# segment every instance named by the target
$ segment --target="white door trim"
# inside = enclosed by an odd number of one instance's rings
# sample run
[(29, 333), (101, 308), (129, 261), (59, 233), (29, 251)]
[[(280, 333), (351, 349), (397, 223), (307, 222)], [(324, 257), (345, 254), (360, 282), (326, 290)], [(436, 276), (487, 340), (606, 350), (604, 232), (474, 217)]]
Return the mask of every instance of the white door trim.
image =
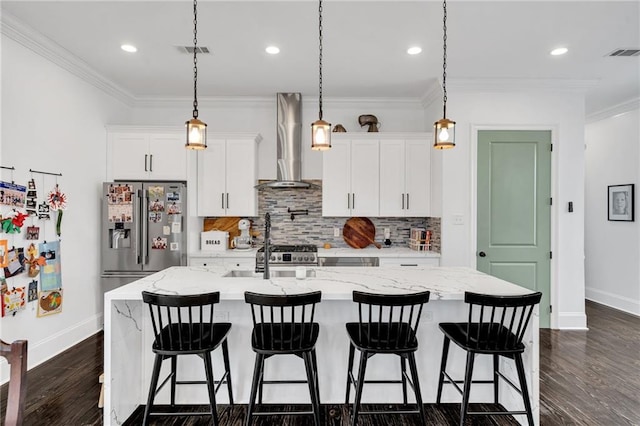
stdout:
[(503, 125), (495, 124), (489, 125), (471, 124), (470, 151), (470, 190), (471, 198), (469, 248), (470, 252), (471, 266), (476, 270), (477, 264), (476, 250), (477, 246), (477, 158), (478, 130), (514, 130), (518, 131), (535, 130), (546, 130), (551, 131), (551, 140), (555, 153), (551, 157), (551, 196), (554, 201), (551, 207), (550, 237), (551, 251), (555, 254), (550, 264), (550, 304), (557, 307), (550, 314), (550, 328), (558, 329), (558, 316), (559, 312), (557, 300), (557, 288), (558, 266), (557, 227), (559, 211), (557, 175), (559, 171), (557, 150), (559, 149), (558, 142), (558, 135), (559, 131), (557, 125)]

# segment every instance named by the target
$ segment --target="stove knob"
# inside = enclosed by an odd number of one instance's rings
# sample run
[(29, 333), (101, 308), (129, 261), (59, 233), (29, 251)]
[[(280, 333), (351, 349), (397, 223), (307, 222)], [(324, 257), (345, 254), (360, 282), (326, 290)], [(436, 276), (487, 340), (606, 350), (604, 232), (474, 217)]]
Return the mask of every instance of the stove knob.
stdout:
[(277, 258), (278, 261), (281, 261), (282, 260), (282, 256), (280, 255), (278, 255)]
[(271, 255), (270, 259), (271, 261), (275, 261), (275, 255)]
[(308, 256), (304, 256), (304, 260), (307, 261), (309, 260), (309, 257)]

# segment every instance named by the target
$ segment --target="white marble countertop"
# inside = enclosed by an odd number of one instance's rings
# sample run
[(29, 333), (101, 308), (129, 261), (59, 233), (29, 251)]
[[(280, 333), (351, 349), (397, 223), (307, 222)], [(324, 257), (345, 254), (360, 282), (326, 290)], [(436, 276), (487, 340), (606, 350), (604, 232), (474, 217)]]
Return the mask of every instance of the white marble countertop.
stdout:
[(255, 258), (256, 256), (257, 248), (252, 248), (247, 250), (239, 249), (228, 249), (224, 251), (193, 251), (188, 254), (189, 257), (198, 258), (230, 258), (234, 257), (245, 258)]
[(332, 248), (330, 249), (318, 248), (318, 257), (374, 257), (397, 258), (410, 258), (408, 257), (423, 258), (440, 257), (440, 253), (429, 251), (420, 251), (412, 250), (407, 247), (399, 246), (394, 246), (387, 248), (383, 247), (379, 249), (372, 245), (362, 249), (346, 248)]
[(220, 290), (222, 300), (244, 300), (244, 291), (250, 291), (271, 294), (295, 294), (318, 290), (322, 291), (324, 300), (351, 300), (353, 290), (389, 294), (431, 290), (431, 300), (462, 300), (466, 291), (490, 294), (506, 295), (527, 294), (530, 290), (469, 268), (455, 267), (421, 266), (409, 268), (391, 266), (374, 268), (368, 267), (313, 267), (316, 277), (301, 279), (276, 277), (265, 281), (260, 273), (250, 277), (222, 277), (229, 271), (229, 267), (222, 265), (210, 267), (172, 267), (113, 290), (104, 295), (107, 305), (113, 300), (140, 300), (142, 290), (171, 294), (196, 294)]
[[(418, 258), (431, 258), (440, 257), (440, 253), (429, 251), (418, 251), (409, 249), (408, 247), (396, 246), (378, 249), (372, 245), (362, 249), (356, 249), (348, 247), (326, 249), (318, 247), (318, 257), (373, 257), (396, 258), (407, 258), (411, 257)], [(255, 258), (257, 248), (247, 250), (231, 249), (224, 251), (195, 251), (189, 253), (189, 257), (198, 258), (233, 258), (231, 257)]]

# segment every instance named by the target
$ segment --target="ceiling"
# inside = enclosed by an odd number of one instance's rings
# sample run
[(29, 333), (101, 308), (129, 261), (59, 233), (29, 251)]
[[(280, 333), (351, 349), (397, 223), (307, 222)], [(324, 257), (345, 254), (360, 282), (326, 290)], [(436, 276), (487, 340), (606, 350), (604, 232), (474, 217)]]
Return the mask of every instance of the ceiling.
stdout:
[[(515, 82), (537, 80), (570, 87), (580, 80), (587, 87), (586, 112), (591, 114), (640, 97), (640, 57), (606, 57), (617, 48), (640, 48), (640, 1), (468, 1), (448, 0), (448, 37), (447, 80), (452, 86), (457, 80), (466, 82), (484, 79)], [(191, 46), (193, 42), (193, 9), (191, 1), (5, 1), (1, 2), (3, 15), (17, 20), (63, 47), (134, 98), (142, 100), (191, 97), (193, 92), (193, 72), (192, 55), (180, 52), (176, 46)], [(325, 0), (323, 6), (323, 97), (422, 99), (436, 79), (442, 78), (442, 3), (438, 1), (359, 1)], [(318, 93), (318, 1), (232, 1), (200, 0), (198, 4), (198, 45), (209, 47), (211, 54), (198, 56), (198, 97), (271, 96), (277, 92), (298, 92), (315, 97)], [(128, 55), (119, 48), (125, 42), (137, 45), (138, 53)], [(557, 46), (569, 47), (569, 53), (554, 58), (548, 53)], [(281, 47), (280, 55), (268, 55), (264, 50), (270, 43)], [(411, 45), (420, 45), (424, 51), (412, 57), (405, 52)]]

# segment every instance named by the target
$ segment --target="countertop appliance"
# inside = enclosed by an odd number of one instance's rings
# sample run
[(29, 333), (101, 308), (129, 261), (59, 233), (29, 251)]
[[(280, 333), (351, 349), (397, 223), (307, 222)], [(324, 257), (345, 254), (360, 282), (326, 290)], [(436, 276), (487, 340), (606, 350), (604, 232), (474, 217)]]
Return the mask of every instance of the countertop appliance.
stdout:
[[(318, 266), (317, 246), (311, 245), (283, 245), (271, 244), (269, 263), (270, 266)], [(264, 267), (264, 247), (260, 247), (256, 254), (256, 270), (262, 271)]]
[(102, 290), (105, 292), (171, 266), (185, 266), (187, 262), (187, 242), (186, 215), (187, 197), (186, 184), (182, 182), (126, 182), (107, 182), (103, 184), (101, 230), (101, 251), (102, 271), (101, 276)]

